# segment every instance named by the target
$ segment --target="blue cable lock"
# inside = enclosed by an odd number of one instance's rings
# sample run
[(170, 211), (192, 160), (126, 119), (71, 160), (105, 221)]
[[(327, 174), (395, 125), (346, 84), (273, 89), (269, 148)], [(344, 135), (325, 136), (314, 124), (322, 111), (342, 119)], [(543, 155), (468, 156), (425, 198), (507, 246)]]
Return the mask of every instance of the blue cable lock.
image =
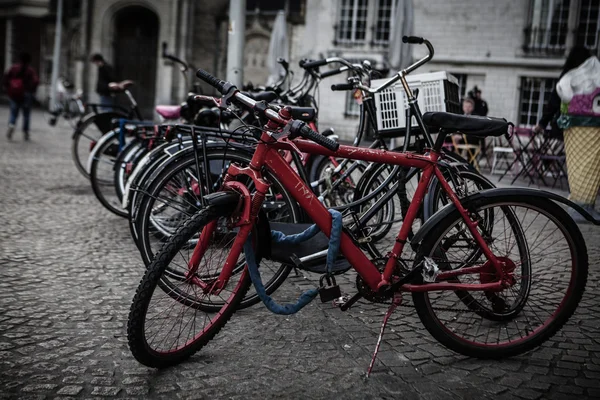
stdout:
[[(314, 299), (318, 293), (318, 289), (312, 289), (303, 293), (294, 304), (281, 305), (275, 302), (271, 297), (267, 295), (261, 278), (252, 244), (250, 234), (244, 245), (244, 252), (251, 280), (259, 297), (268, 309), (275, 314), (284, 315), (290, 315), (296, 313)], [(342, 214), (336, 210), (330, 209), (329, 212), (332, 216), (332, 226), (326, 263), (327, 273), (330, 273), (338, 254), (341, 240), (342, 226)], [(275, 244), (295, 244), (303, 242), (310, 239), (320, 232), (318, 225), (314, 224), (301, 233), (287, 236), (279, 231), (271, 230), (271, 238)]]

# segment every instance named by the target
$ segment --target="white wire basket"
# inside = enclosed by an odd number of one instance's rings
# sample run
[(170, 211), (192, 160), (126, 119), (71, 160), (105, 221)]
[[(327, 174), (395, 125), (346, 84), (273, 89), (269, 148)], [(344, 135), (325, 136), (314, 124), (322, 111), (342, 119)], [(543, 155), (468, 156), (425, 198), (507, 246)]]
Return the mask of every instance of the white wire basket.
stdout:
[[(460, 113), (461, 111), (457, 78), (446, 72), (440, 72), (412, 75), (408, 75), (406, 79), (411, 89), (419, 89), (417, 99), (421, 112), (443, 112)], [(396, 84), (374, 95), (377, 112), (377, 127), (380, 134), (389, 134), (404, 131), (406, 127), (406, 109), (408, 109), (408, 103), (405, 92), (401, 83), (397, 82)], [(371, 87), (375, 88), (384, 83), (388, 79), (371, 80)], [(413, 117), (412, 126), (417, 126), (415, 119)]]

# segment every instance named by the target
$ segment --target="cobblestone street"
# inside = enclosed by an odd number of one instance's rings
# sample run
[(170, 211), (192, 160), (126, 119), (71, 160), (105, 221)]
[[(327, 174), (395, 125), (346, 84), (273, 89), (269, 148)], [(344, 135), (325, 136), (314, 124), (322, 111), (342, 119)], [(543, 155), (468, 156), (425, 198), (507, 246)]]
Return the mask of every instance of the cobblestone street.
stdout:
[[(600, 398), (600, 227), (581, 225), (588, 246), (590, 269), (586, 292), (575, 315), (557, 335), (538, 349), (524, 355), (500, 361), (484, 361), (463, 357), (445, 349), (429, 335), (412, 309), (405, 306), (393, 315), (382, 345), (380, 355), (370, 380), (364, 379), (386, 307), (361, 301), (346, 314), (316, 300), (295, 316), (285, 317), (272, 315), (261, 305), (236, 313), (216, 338), (188, 361), (176, 367), (159, 371), (140, 366), (132, 357), (127, 346), (126, 325), (131, 300), (143, 272), (142, 261), (130, 237), (127, 222), (105, 210), (95, 198), (88, 181), (77, 172), (70, 157), (71, 131), (66, 123), (50, 129), (38, 111), (34, 114), (30, 142), (24, 142), (18, 129), (10, 143), (4, 133), (8, 109), (0, 109), (0, 382), (0, 398), (42, 399), (74, 396), (82, 398), (235, 398), (419, 399), (575, 399)], [(315, 286), (315, 277), (291, 276), (274, 297), (280, 301), (295, 299), (304, 288)], [(345, 281), (346, 291), (352, 293), (353, 276)]]

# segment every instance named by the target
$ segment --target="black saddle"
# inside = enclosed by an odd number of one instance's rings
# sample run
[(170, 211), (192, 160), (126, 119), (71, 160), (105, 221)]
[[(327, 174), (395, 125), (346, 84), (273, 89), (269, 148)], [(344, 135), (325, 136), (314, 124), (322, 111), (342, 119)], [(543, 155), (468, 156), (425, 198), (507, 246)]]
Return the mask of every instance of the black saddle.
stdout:
[[(270, 254), (270, 259), (283, 263), (291, 265), (295, 265), (311, 272), (322, 273), (326, 273), (326, 256), (321, 257), (311, 261), (303, 262), (302, 265), (297, 265), (296, 261), (301, 258), (329, 248), (329, 239), (321, 232), (320, 232), (312, 238), (304, 242), (292, 245), (288, 244), (283, 245), (281, 244), (271, 243)], [(300, 233), (312, 225), (310, 224), (298, 224), (270, 222), (270, 228), (281, 232), (286, 235), (290, 235)], [(345, 258), (338, 258), (332, 267), (332, 272), (339, 272), (347, 270), (351, 267), (349, 263)]]
[(315, 119), (316, 115), (316, 111), (314, 108), (310, 107), (305, 107), (289, 106), (291, 113), (292, 118), (304, 121), (312, 121)]
[(468, 116), (443, 112), (428, 112), (423, 115), (423, 120), (426, 125), (430, 127), (443, 129), (452, 132), (459, 132), (464, 134), (482, 137), (495, 136), (501, 136), (507, 134), (509, 125), (505, 119), (501, 118), (484, 117), (480, 116)]
[(247, 92), (242, 92), (242, 94), (246, 95), (246, 96), (251, 98), (256, 101), (265, 101), (268, 103), (273, 101), (278, 98), (278, 94), (272, 91), (263, 91), (261, 92), (253, 92), (255, 93)]

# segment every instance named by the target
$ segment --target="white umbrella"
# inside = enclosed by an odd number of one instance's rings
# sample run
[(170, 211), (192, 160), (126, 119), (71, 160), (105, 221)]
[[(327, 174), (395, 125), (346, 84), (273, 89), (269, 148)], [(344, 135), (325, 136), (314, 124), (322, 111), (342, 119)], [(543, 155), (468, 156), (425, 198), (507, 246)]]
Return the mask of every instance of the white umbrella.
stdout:
[(287, 33), (286, 19), (284, 11), (279, 11), (275, 19), (269, 45), (267, 60), (267, 66), (269, 70), (269, 76), (267, 85), (272, 85), (278, 81), (285, 75), (285, 70), (276, 60), (281, 57), (289, 61), (289, 45)]
[(412, 61), (412, 51), (410, 44), (402, 43), (402, 36), (409, 36), (413, 34), (413, 9), (412, 0), (397, 0), (394, 15), (390, 25), (391, 29), (387, 60), (391, 68), (390, 74), (394, 74), (399, 70), (409, 65)]

